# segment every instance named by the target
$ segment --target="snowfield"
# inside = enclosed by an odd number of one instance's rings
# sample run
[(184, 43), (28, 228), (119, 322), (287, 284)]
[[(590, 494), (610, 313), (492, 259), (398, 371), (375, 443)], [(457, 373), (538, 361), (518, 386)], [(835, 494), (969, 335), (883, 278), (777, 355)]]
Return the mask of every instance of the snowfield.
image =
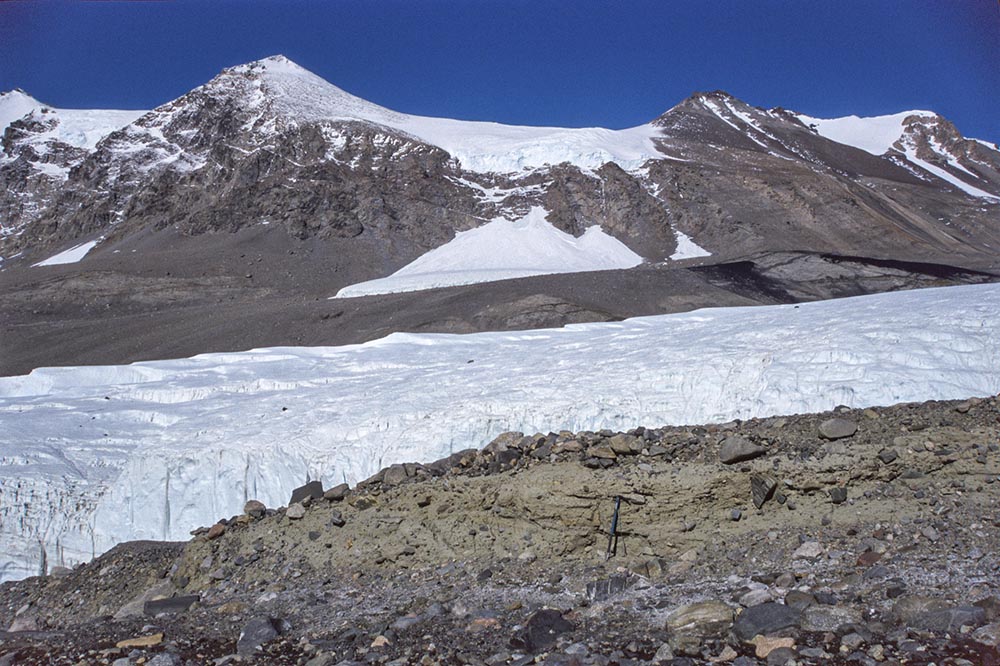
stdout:
[(238, 513), (249, 497), (274, 506), (286, 503), (292, 488), (310, 479), (355, 482), (394, 462), (432, 460), (465, 448), (482, 446), (502, 431), (575, 430), (709, 422), (829, 409), (839, 404), (858, 406), (997, 394), (1000, 385), (1000, 285), (979, 285), (903, 292), (798, 305), (710, 310), (538, 331), (460, 335), (395, 334), (367, 344), (328, 348), (276, 348), (120, 366), (37, 369), (29, 375), (0, 380), (0, 577), (7, 580), (37, 573), (42, 566), (82, 562), (122, 541), (134, 539), (185, 539), (191, 529)]
[[(904, 124), (907, 119), (917, 118), (919, 122), (932, 122), (938, 117), (934, 112), (915, 110), (885, 116), (865, 117), (851, 116), (832, 119), (819, 119), (800, 114), (796, 116), (804, 125), (814, 127), (821, 136), (843, 144), (855, 147), (880, 157), (890, 153), (902, 154), (913, 164), (972, 196), (1000, 202), (999, 197), (966, 182), (945, 170), (919, 157), (911, 136), (907, 135)], [(942, 146), (932, 142), (933, 151), (945, 162), (974, 179), (980, 178), (961, 165), (951, 153)], [(992, 147), (988, 143), (975, 139), (971, 140)]]
[(533, 207), (525, 217), (515, 221), (499, 218), (474, 229), (457, 233), (453, 240), (425, 254), (388, 277), (368, 281), (342, 288), (334, 298), (340, 298), (410, 291), (510, 279), (538, 275), (632, 268), (642, 263), (642, 258), (618, 240), (604, 232), (598, 224), (589, 228), (578, 238), (557, 229), (547, 221), (547, 214), (543, 207)]
[(40, 267), (76, 263), (82, 260), (100, 241), (98, 240), (92, 240), (72, 247), (56, 254), (44, 260), (31, 265), (33, 267)]

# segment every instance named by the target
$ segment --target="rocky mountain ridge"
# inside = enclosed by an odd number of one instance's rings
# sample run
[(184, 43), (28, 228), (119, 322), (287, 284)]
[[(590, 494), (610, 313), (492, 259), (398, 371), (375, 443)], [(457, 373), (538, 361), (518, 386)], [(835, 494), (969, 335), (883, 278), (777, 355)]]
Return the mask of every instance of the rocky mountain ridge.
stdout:
[[(911, 237), (891, 241), (975, 244), (995, 230), (976, 228), (975, 206), (1000, 197), (1000, 153), (981, 142), (965, 139), (945, 119), (919, 111), (903, 119), (901, 136), (880, 158), (825, 138), (788, 111), (756, 109), (724, 93), (697, 93), (645, 126), (624, 131), (529, 128), (412, 117), (354, 97), (279, 56), (225, 70), (213, 80), (111, 132), (91, 146), (73, 145), (51, 134), (61, 125), (60, 112), (34, 109), (6, 130), (0, 176), (5, 182), (3, 257), (98, 233), (116, 239), (143, 229), (172, 227), (189, 234), (235, 230), (257, 224), (278, 224), (295, 236), (380, 237), (380, 251), (394, 266), (446, 241), (452, 235), (498, 215), (522, 214), (529, 204), (544, 204), (557, 227), (575, 234), (599, 223), (643, 256), (655, 261), (670, 256), (675, 226), (714, 252), (727, 252), (726, 245), (776, 242), (770, 228), (754, 234), (753, 210), (786, 218), (787, 250), (837, 250), (837, 244), (862, 248), (861, 222), (901, 228)], [(941, 195), (965, 194), (952, 183), (911, 163), (908, 155), (979, 191), (988, 198), (957, 197), (973, 218), (959, 230), (942, 228), (929, 209)], [(723, 168), (740, 171), (740, 196), (729, 196), (714, 177)], [(885, 180), (920, 194), (896, 211)], [(837, 216), (836, 237), (819, 235), (817, 228), (833, 214)], [(793, 180), (792, 193), (772, 181), (775, 174)], [(770, 204), (753, 195), (762, 186), (769, 191)], [(524, 144), (542, 141), (541, 152), (531, 154)], [(730, 201), (739, 201), (740, 213), (727, 209)], [(830, 201), (834, 182), (843, 195)], [(698, 203), (716, 207), (715, 216)]]

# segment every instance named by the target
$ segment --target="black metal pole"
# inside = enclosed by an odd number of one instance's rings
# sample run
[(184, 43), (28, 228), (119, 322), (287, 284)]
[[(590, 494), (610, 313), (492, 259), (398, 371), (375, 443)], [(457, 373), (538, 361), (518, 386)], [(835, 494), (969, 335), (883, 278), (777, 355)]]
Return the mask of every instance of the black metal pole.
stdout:
[(615, 505), (611, 527), (609, 534), (609, 540), (606, 555), (606, 560), (609, 559), (617, 553), (617, 528), (620, 510), (621, 496), (615, 496)]

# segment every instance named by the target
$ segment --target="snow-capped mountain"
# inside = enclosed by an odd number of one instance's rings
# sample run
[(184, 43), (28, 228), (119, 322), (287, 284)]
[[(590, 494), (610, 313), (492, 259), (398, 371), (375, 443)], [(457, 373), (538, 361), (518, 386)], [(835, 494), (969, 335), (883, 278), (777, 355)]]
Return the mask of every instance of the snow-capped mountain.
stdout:
[(189, 530), (239, 512), (247, 498), (257, 498), (274, 507), (286, 503), (291, 489), (310, 479), (353, 483), (392, 463), (430, 460), (486, 443), (502, 431), (627, 429), (642, 424), (688, 424), (831, 409), (840, 403), (855, 407), (932, 399), (951, 399), (1000, 393), (1000, 285), (981, 285), (913, 291), (785, 306), (729, 308), (537, 331), (464, 335), (395, 334), (367, 344), (328, 348), (277, 348), (121, 366), (46, 368), (0, 382), (0, 580), (35, 574), (41, 566), (82, 562), (126, 539), (185, 539)]
[[(22, 92), (7, 93), (0, 106), (4, 120), (28, 109), (18, 120), (7, 121), (0, 177), (8, 188), (1, 222), (6, 238), (0, 256), (55, 250), (96, 232), (113, 239), (170, 225), (187, 234), (235, 230), (258, 224), (276, 224), (296, 236), (360, 237), (359, 246), (378, 236), (380, 262), (357, 274), (357, 278), (380, 278), (462, 232), (500, 216), (520, 218), (534, 205), (544, 206), (554, 226), (575, 236), (598, 224), (649, 261), (665, 260), (675, 252), (678, 231), (711, 252), (730, 254), (735, 243), (743, 250), (773, 249), (777, 237), (785, 239), (781, 249), (834, 251), (879, 250), (883, 255), (924, 254), (926, 241), (971, 255), (981, 250), (975, 209), (1000, 197), (1000, 153), (981, 142), (965, 139), (946, 120), (918, 112), (889, 117), (895, 130), (875, 141), (887, 150), (875, 151), (862, 137), (883, 126), (886, 119), (818, 120), (777, 109), (760, 110), (723, 93), (698, 93), (648, 124), (624, 130), (525, 127), (412, 116), (356, 98), (281, 56), (227, 69), (208, 83), (148, 113), (47, 110)], [(954, 193), (970, 195), (956, 199), (974, 219), (960, 230), (942, 229), (937, 190)], [(823, 229), (846, 215), (859, 224), (837, 227), (835, 237)], [(57, 190), (30, 181), (42, 177), (66, 181)], [(882, 230), (903, 230), (890, 247)]]
[[(722, 92), (696, 93), (648, 123), (628, 129), (522, 127), (408, 115), (358, 98), (280, 56), (230, 68), (188, 93), (146, 113), (49, 110), (22, 92), (7, 93), (0, 106), (5, 124), (0, 170), (0, 293), (9, 322), (0, 372), (23, 372), (44, 363), (136, 360), (155, 346), (164, 356), (287, 343), (367, 340), (397, 329), (472, 330), (629, 316), (717, 302), (719, 298), (786, 299), (790, 280), (816, 284), (836, 260), (839, 278), (826, 279), (827, 293), (864, 293), (893, 260), (993, 273), (999, 270), (1000, 151), (962, 136), (945, 120), (912, 111), (887, 124), (883, 118), (825, 122), (778, 108), (758, 109)], [(340, 294), (373, 293), (364, 285), (433, 287), (467, 283), (472, 272), (480, 279), (503, 278), (474, 308), (455, 296), (435, 312), (413, 298), (395, 307), (390, 329), (374, 314), (345, 338), (317, 334), (313, 321), (332, 314), (313, 308), (248, 325), (242, 319), (268, 303), (315, 302)], [(696, 297), (677, 298), (667, 273), (678, 265), (750, 263), (769, 272), (779, 256), (814, 256), (783, 270), (783, 285), (748, 288), (716, 271), (726, 296), (699, 278)], [(581, 270), (572, 283), (538, 276), (516, 284), (510, 278), (563, 273)], [(610, 282), (626, 282), (628, 298), (613, 298)], [(151, 330), (163, 332), (147, 346), (131, 341)], [(920, 276), (955, 275), (953, 269), (925, 268)], [(337, 317), (372, 307), (371, 295)], [(566, 251), (596, 244), (615, 253)], [(190, 324), (208, 317), (216, 336)], [(69, 336), (59, 328), (68, 323), (88, 332)], [(342, 317), (329, 331), (347, 331)], [(583, 280), (602, 282), (583, 290)], [(116, 337), (129, 329), (126, 345)]]

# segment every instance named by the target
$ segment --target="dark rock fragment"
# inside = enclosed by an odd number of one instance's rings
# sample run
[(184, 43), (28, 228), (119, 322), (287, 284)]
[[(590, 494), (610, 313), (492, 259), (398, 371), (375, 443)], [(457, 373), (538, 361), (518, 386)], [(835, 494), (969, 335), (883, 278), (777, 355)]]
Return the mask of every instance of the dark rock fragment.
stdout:
[(143, 606), (143, 610), (144, 614), (154, 616), (164, 613), (184, 613), (196, 603), (200, 601), (200, 595), (185, 595), (162, 599), (146, 601)]
[(730, 436), (723, 441), (719, 451), (720, 462), (724, 464), (733, 464), (750, 460), (766, 454), (767, 450), (739, 436)]
[(777, 482), (775, 478), (769, 475), (755, 475), (751, 477), (751, 492), (754, 505), (759, 509), (773, 496), (777, 487)]
[(534, 613), (527, 622), (524, 628), (510, 638), (510, 647), (528, 652), (535, 653), (548, 649), (554, 645), (559, 635), (573, 630), (575, 627), (572, 623), (565, 619), (560, 611), (552, 609), (543, 609)]
[(289, 504), (300, 502), (307, 498), (314, 499), (318, 499), (323, 497), (323, 490), (321, 481), (311, 481), (293, 490)]
[(733, 630), (737, 637), (744, 641), (748, 641), (758, 634), (771, 634), (783, 630), (797, 627), (802, 613), (797, 609), (775, 602), (769, 602), (748, 608), (735, 620)]
[(819, 429), (819, 433), (822, 438), (830, 440), (835, 440), (853, 436), (857, 431), (857, 424), (852, 421), (838, 417), (827, 420), (820, 424)]

